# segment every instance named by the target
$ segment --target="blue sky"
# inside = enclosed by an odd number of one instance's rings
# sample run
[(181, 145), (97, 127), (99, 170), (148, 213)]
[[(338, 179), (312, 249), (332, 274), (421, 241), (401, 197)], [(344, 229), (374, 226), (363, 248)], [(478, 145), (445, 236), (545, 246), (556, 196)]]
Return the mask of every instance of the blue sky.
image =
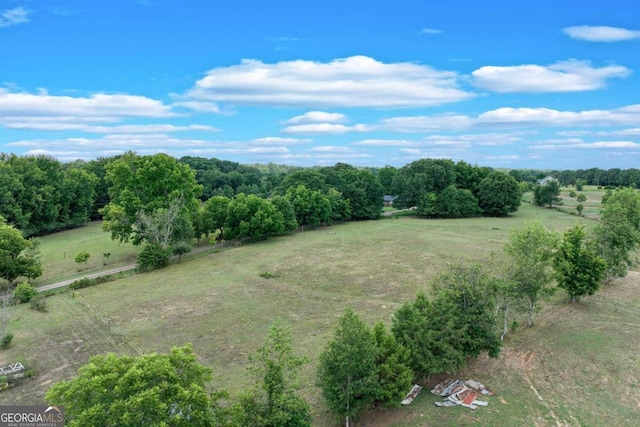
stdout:
[(66, 161), (114, 155), (131, 149), (143, 155), (164, 152), (177, 157), (186, 155), (218, 158), (247, 164), (271, 162), (304, 166), (348, 163), (357, 166), (401, 166), (421, 158), (445, 158), (500, 168), (580, 169), (640, 167), (640, 2), (633, 0), (445, 1), (389, 0), (261, 1), (118, 0), (102, 1), (58, 0), (0, 0), (0, 153), (45, 154)]

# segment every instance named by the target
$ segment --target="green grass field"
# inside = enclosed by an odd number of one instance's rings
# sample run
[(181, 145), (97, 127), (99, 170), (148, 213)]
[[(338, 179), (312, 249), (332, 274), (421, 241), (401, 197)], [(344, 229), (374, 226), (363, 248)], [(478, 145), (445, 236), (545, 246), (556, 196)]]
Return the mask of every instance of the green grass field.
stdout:
[[(214, 385), (236, 392), (252, 380), (246, 376), (247, 356), (261, 346), (271, 321), (280, 316), (292, 326), (296, 351), (310, 358), (302, 379), (303, 392), (312, 405), (315, 426), (339, 425), (325, 409), (313, 379), (319, 352), (331, 336), (339, 318), (347, 305), (372, 324), (380, 319), (388, 323), (398, 307), (428, 285), (446, 263), (460, 259), (481, 260), (506, 242), (511, 230), (537, 219), (551, 229), (564, 231), (578, 221), (593, 224), (592, 220), (526, 204), (512, 217), (453, 220), (426, 220), (408, 217), (349, 223), (284, 236), (203, 256), (154, 272), (132, 276), (77, 292), (103, 320), (99, 320), (70, 292), (49, 297), (50, 313), (39, 313), (22, 306), (10, 307), (10, 331), (15, 334), (13, 347), (0, 353), (0, 363), (22, 360), (37, 371), (33, 379), (0, 394), (0, 404), (18, 403), (31, 404), (42, 403), (47, 388), (56, 381), (72, 376), (90, 355), (111, 351), (136, 355), (136, 350), (167, 352), (172, 346), (192, 342), (201, 362), (214, 369)], [(509, 337), (500, 359), (478, 358), (459, 377), (479, 380), (497, 392), (486, 409), (438, 408), (433, 404), (436, 399), (425, 390), (411, 406), (396, 410), (369, 414), (359, 421), (358, 426), (426, 426), (475, 425), (482, 426), (633, 425), (640, 406), (639, 368), (640, 318), (639, 273), (635, 273), (576, 305), (568, 305), (560, 294), (546, 305), (533, 329), (522, 328)], [(76, 230), (44, 238), (43, 248), (49, 244), (48, 239), (57, 239), (56, 245), (78, 250), (103, 238), (96, 227), (84, 229), (85, 243), (74, 243)], [(130, 346), (119, 333), (126, 333)], [(442, 378), (431, 378), (429, 386)]]

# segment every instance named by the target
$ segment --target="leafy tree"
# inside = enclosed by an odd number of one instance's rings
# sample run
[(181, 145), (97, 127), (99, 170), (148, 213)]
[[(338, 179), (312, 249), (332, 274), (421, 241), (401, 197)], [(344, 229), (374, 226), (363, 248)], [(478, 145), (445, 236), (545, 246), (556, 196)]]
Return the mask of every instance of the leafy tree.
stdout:
[(231, 239), (245, 237), (256, 240), (265, 238), (271, 235), (280, 234), (284, 232), (284, 219), (282, 215), (273, 204), (266, 200), (253, 195), (247, 195), (240, 193), (230, 201), (227, 212), (227, 217), (225, 223), (225, 236)]
[[(340, 193), (342, 198), (348, 200), (349, 210), (341, 215), (341, 219), (347, 219), (351, 218), (358, 220), (378, 219), (382, 212), (382, 202), (384, 194), (384, 189), (381, 184), (378, 177), (368, 170), (358, 169), (343, 163), (339, 163), (331, 168), (326, 168), (322, 170), (327, 176), (326, 181), (330, 184)], [(332, 208), (334, 215), (336, 210), (332, 203)], [(328, 191), (324, 194), (329, 196)]]
[(318, 383), (329, 409), (340, 417), (354, 417), (371, 407), (379, 392), (376, 346), (370, 327), (363, 322), (351, 309), (347, 309), (340, 319), (332, 340), (325, 347), (319, 355), (318, 378)]
[(418, 215), (431, 216), (435, 216), (443, 218), (463, 218), (476, 216), (480, 214), (481, 210), (478, 205), (478, 202), (470, 190), (456, 188), (452, 184), (439, 194), (433, 199), (433, 193), (429, 193), (421, 202), (417, 208)]
[(577, 191), (583, 191), (583, 186), (587, 184), (586, 183), (585, 180), (581, 179), (577, 179), (579, 180), (576, 180), (575, 185)]
[(400, 208), (406, 208), (418, 205), (424, 196), (429, 193), (433, 193), (438, 194), (450, 185), (455, 185), (456, 179), (455, 165), (451, 160), (437, 159), (422, 159), (413, 162), (399, 169), (393, 181), (392, 188), (392, 193), (398, 197), (393, 204)]
[(535, 313), (540, 299), (553, 293), (554, 289), (550, 285), (554, 278), (553, 267), (553, 255), (559, 243), (560, 238), (557, 233), (549, 231), (540, 222), (534, 222), (525, 225), (522, 229), (512, 231), (508, 242), (503, 249), (505, 256), (510, 259), (510, 275), (506, 278), (506, 282), (511, 282), (516, 284), (514, 291), (518, 298), (524, 303), (528, 317), (528, 326), (533, 326)]
[(30, 279), (34, 279), (38, 277), (42, 274), (42, 270), (39, 247), (39, 240), (33, 239), (25, 239), (20, 231), (7, 223), (4, 218), (0, 217), (0, 277), (9, 282), (9, 286), (13, 286), (15, 280), (20, 277), (24, 277)]
[(466, 357), (477, 357), (481, 352), (486, 351), (490, 357), (498, 357), (501, 347), (501, 342), (497, 333), (497, 326), (495, 314), (495, 300), (491, 298), (492, 280), (479, 265), (452, 264), (434, 280), (432, 287), (435, 293), (434, 306), (442, 305), (454, 315), (456, 330), (461, 332), (460, 347)]
[(210, 369), (200, 365), (190, 345), (172, 348), (169, 354), (149, 354), (137, 357), (123, 356), (112, 354), (92, 356), (87, 364), (80, 368), (78, 377), (57, 383), (47, 391), (46, 400), (50, 405), (64, 405), (66, 422), (69, 426), (129, 426), (134, 427), (146, 425), (171, 426), (214, 426), (214, 415), (212, 409), (212, 400), (205, 388), (207, 382), (212, 379), (212, 373)]
[(78, 264), (86, 264), (88, 261), (91, 255), (87, 252), (85, 251), (81, 251), (75, 256), (74, 261)]
[(582, 193), (577, 195), (577, 202), (582, 203), (586, 201), (587, 200), (587, 196), (584, 194)]
[(579, 216), (583, 216), (582, 215), (584, 209), (584, 205), (583, 205), (579, 203), (579, 204), (576, 205), (576, 210)]
[(286, 193), (285, 197), (289, 200), (293, 207), (296, 215), (296, 219), (299, 225), (304, 225), (317, 226), (324, 222), (329, 222), (331, 217), (331, 204), (328, 198), (323, 195), (320, 191), (307, 189), (303, 184), (298, 186), (289, 188)]
[(561, 202), (560, 195), (561, 190), (559, 185), (557, 181), (551, 179), (547, 184), (543, 185), (539, 185), (535, 187), (534, 192), (534, 201), (537, 205), (542, 206), (548, 206), (550, 209), (554, 203), (557, 204)]
[(501, 217), (517, 211), (521, 203), (521, 195), (520, 188), (516, 180), (507, 174), (497, 171), (493, 171), (478, 184), (478, 203), (480, 207), (486, 215)]
[(311, 426), (310, 405), (301, 397), (297, 393), (298, 388), (297, 377), (302, 366), (306, 363), (306, 359), (294, 355), (293, 350), (290, 329), (280, 320), (276, 320), (270, 327), (269, 334), (263, 346), (259, 348), (256, 354), (250, 355), (251, 366), (248, 371), (255, 379), (256, 387), (241, 396), (236, 417), (237, 423), (242, 426), (267, 427), (296, 427)]
[(207, 233), (212, 233), (218, 229), (221, 237), (224, 237), (224, 228), (227, 217), (228, 209), (231, 199), (224, 196), (214, 196), (206, 201), (204, 207), (204, 218), (205, 216), (204, 224), (205, 224), (204, 228)]
[(599, 214), (599, 222), (593, 230), (590, 240), (593, 250), (607, 262), (607, 268), (605, 272), (605, 281), (609, 281), (615, 277), (622, 277), (626, 276), (628, 268), (635, 264), (632, 255), (640, 242), (640, 210), (640, 194), (631, 189), (624, 189), (608, 196), (601, 206)]
[(287, 198), (283, 196), (274, 196), (269, 200), (283, 216), (284, 231), (288, 231), (295, 230), (298, 226), (296, 218), (296, 214), (293, 206)]
[(397, 168), (387, 165), (386, 166), (377, 170), (377, 173), (379, 181), (382, 186), (383, 190), (386, 195), (392, 195), (392, 183), (394, 178), (397, 173)]
[(449, 301), (442, 299), (436, 304), (429, 301), (423, 292), (417, 294), (416, 301), (403, 304), (394, 314), (391, 330), (397, 341), (409, 350), (409, 365), (414, 372), (428, 376), (434, 374), (454, 372), (463, 366), (465, 361), (465, 356), (461, 346), (462, 332), (457, 329), (455, 307)]
[(592, 251), (585, 243), (585, 237), (584, 226), (577, 223), (565, 233), (561, 245), (556, 253), (553, 261), (558, 287), (565, 289), (571, 298), (571, 302), (576, 302), (580, 296), (587, 295), (592, 295), (598, 290), (600, 282), (604, 276), (606, 268), (606, 263), (604, 259)]
[(378, 322), (373, 329), (373, 334), (377, 347), (377, 362), (378, 382), (379, 388), (375, 398), (376, 405), (387, 407), (398, 407), (403, 398), (412, 385), (413, 373), (409, 366), (409, 351), (397, 341), (393, 335), (387, 331), (386, 327), (382, 322)]
[(160, 210), (171, 211), (170, 207), (177, 200), (181, 201), (179, 214), (175, 215), (184, 217), (191, 221), (199, 207), (198, 197), (203, 189), (196, 182), (195, 173), (190, 167), (165, 154), (158, 154), (151, 156), (138, 156), (130, 151), (107, 165), (106, 181), (110, 184), (109, 193), (111, 200), (101, 211), (105, 221), (103, 227), (107, 231), (111, 232), (112, 239), (126, 242), (132, 239), (134, 244), (141, 244), (149, 235), (144, 235), (145, 229), (136, 227), (141, 217), (151, 215)]

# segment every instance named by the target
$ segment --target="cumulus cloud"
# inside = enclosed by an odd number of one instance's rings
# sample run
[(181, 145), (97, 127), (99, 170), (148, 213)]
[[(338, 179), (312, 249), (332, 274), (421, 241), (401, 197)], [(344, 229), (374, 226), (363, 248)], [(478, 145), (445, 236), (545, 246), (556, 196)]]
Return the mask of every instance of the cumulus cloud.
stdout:
[(309, 139), (290, 138), (276, 137), (262, 137), (264, 138), (259, 138), (249, 141), (249, 144), (254, 145), (272, 145), (277, 144), (284, 145), (288, 145), (307, 144), (313, 142), (313, 140)]
[(177, 102), (173, 104), (174, 106), (183, 107), (194, 111), (208, 113), (218, 114), (221, 112), (219, 106), (216, 104), (211, 102), (195, 101), (185, 101), (183, 102)]
[(5, 11), (0, 12), (0, 28), (29, 22), (29, 12), (22, 7), (16, 7), (18, 8), (3, 10)]
[(175, 115), (168, 106), (159, 101), (142, 96), (119, 94), (95, 94), (88, 97), (53, 96), (45, 92), (34, 94), (21, 92), (16, 93), (0, 89), (0, 121), (13, 117), (47, 117), (54, 118), (59, 121), (63, 119), (76, 122), (115, 121), (127, 117), (143, 117), (152, 118), (169, 117)]
[(384, 63), (365, 56), (353, 56), (325, 63), (305, 60), (284, 61), (273, 64), (264, 63), (258, 60), (245, 59), (238, 65), (211, 69), (185, 96), (190, 99), (248, 105), (331, 107), (365, 107), (398, 108), (433, 106), (469, 99), (474, 94), (458, 89), (458, 75), (454, 72), (437, 70), (428, 66), (412, 63)]
[(501, 93), (516, 92), (568, 92), (594, 90), (605, 86), (607, 79), (614, 78), (623, 78), (629, 76), (632, 71), (623, 66), (611, 65), (598, 68), (592, 67), (589, 61), (570, 60), (544, 66), (530, 64), (514, 66), (484, 66), (472, 72), (472, 83), (479, 88)]
[(125, 125), (111, 126), (103, 126), (73, 123), (62, 121), (41, 121), (36, 118), (24, 118), (22, 119), (11, 118), (3, 122), (4, 127), (8, 129), (36, 130), (41, 131), (78, 131), (92, 133), (117, 134), (154, 133), (167, 133), (189, 131), (218, 132), (219, 129), (206, 125), (198, 125), (178, 126), (170, 124)]
[(319, 123), (344, 123), (346, 120), (346, 115), (339, 113), (332, 113), (320, 111), (309, 111), (309, 112), (294, 117), (285, 121), (284, 124), (294, 125), (298, 124)]
[(640, 38), (640, 31), (636, 30), (629, 30), (624, 28), (607, 26), (591, 26), (584, 25), (580, 26), (573, 26), (564, 28), (562, 31), (570, 37), (575, 39), (594, 42), (613, 42), (622, 41)]

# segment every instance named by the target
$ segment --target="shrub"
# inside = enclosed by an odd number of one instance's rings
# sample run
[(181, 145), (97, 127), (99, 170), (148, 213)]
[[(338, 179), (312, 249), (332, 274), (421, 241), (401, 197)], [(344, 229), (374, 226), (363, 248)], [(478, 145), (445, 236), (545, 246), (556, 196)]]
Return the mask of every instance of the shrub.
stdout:
[(14, 336), (12, 333), (6, 333), (2, 338), (0, 342), (0, 346), (2, 349), (6, 349), (10, 347), (12, 340)]
[(92, 286), (98, 283), (96, 281), (95, 279), (90, 279), (86, 277), (77, 280), (73, 282), (69, 285), (69, 289), (75, 290), (84, 288)]
[(38, 296), (30, 300), (30, 308), (37, 311), (42, 312), (46, 312), (48, 311), (48, 307), (45, 298), (42, 296)]
[(163, 249), (160, 245), (150, 244), (145, 246), (139, 255), (137, 261), (137, 269), (140, 271), (147, 271), (168, 266), (171, 253), (168, 249)]
[(33, 298), (38, 295), (38, 291), (30, 284), (25, 282), (18, 285), (15, 290), (13, 295), (14, 299), (20, 303), (24, 303), (28, 302)]
[(569, 197), (573, 197), (572, 198), (577, 196), (577, 193), (575, 191), (571, 190), (570, 192), (569, 190)]

